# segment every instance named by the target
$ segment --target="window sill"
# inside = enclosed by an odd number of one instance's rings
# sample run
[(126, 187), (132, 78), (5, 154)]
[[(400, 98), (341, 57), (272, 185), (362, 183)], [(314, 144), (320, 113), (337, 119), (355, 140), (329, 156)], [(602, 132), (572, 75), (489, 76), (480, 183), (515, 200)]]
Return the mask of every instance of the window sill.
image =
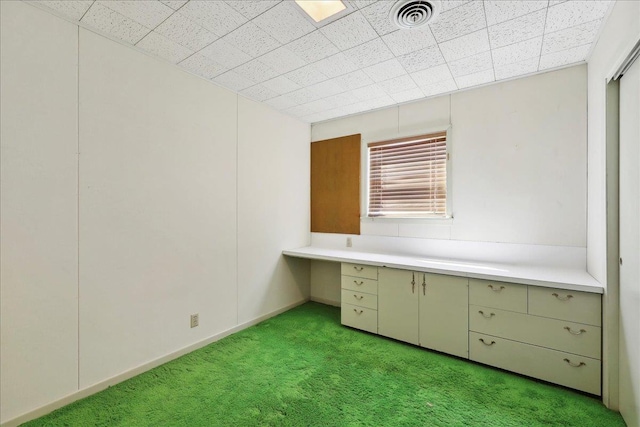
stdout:
[(360, 217), (361, 222), (370, 222), (387, 223), (418, 224), (441, 225), (453, 225), (453, 216), (441, 217), (370, 217)]

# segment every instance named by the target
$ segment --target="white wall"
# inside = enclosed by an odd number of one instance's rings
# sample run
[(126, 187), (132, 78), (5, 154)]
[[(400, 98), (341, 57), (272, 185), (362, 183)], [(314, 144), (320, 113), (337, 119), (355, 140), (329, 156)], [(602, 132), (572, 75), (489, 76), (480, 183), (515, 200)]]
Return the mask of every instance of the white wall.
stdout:
[[(57, 401), (85, 394), (178, 352), (306, 300), (309, 294), (309, 263), (305, 261), (282, 258), (281, 249), (309, 244), (309, 125), (245, 99), (170, 65), (66, 22), (22, 2), (1, 2), (2, 26), (2, 162), (2, 266), (2, 315), (1, 423)], [(200, 327), (189, 328), (189, 314), (200, 313)]]

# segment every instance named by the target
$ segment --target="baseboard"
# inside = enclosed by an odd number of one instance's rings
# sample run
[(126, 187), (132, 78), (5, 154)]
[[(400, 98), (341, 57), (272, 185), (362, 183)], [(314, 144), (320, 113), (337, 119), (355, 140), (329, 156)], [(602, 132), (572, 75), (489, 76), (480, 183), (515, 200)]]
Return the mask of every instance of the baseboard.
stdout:
[(304, 299), (268, 313), (202, 340), (171, 353), (138, 366), (132, 369), (70, 394), (46, 405), (40, 407), (0, 424), (0, 427), (15, 427), (21, 424), (43, 416), (55, 410), (81, 399), (89, 396), (154, 368), (212, 343), (234, 333), (255, 325), (261, 322), (310, 301), (307, 297)]
[(323, 304), (332, 306), (339, 307), (341, 306), (340, 301), (336, 301), (320, 298), (312, 296), (311, 298), (310, 296), (310, 300), (316, 302)]

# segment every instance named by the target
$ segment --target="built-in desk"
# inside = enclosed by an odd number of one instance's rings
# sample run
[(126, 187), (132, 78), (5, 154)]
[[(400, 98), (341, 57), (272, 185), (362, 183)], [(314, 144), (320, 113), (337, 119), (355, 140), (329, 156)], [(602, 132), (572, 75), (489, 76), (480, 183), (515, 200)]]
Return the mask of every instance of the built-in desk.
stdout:
[(555, 383), (597, 395), (601, 395), (601, 348), (602, 330), (601, 295), (604, 289), (592, 276), (582, 269), (447, 259), (427, 258), (418, 256), (362, 252), (316, 247), (305, 247), (282, 252), (288, 256), (341, 263), (341, 320), (344, 325)]

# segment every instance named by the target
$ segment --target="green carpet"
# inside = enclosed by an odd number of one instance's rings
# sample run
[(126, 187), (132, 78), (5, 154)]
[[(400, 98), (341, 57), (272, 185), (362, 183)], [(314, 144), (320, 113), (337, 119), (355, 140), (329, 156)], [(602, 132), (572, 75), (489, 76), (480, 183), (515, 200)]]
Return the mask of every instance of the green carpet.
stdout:
[(301, 306), (59, 410), (24, 425), (32, 426), (394, 426), (625, 426), (619, 414), (608, 410), (596, 399), (572, 391), (347, 328), (340, 326), (340, 309), (314, 303)]

